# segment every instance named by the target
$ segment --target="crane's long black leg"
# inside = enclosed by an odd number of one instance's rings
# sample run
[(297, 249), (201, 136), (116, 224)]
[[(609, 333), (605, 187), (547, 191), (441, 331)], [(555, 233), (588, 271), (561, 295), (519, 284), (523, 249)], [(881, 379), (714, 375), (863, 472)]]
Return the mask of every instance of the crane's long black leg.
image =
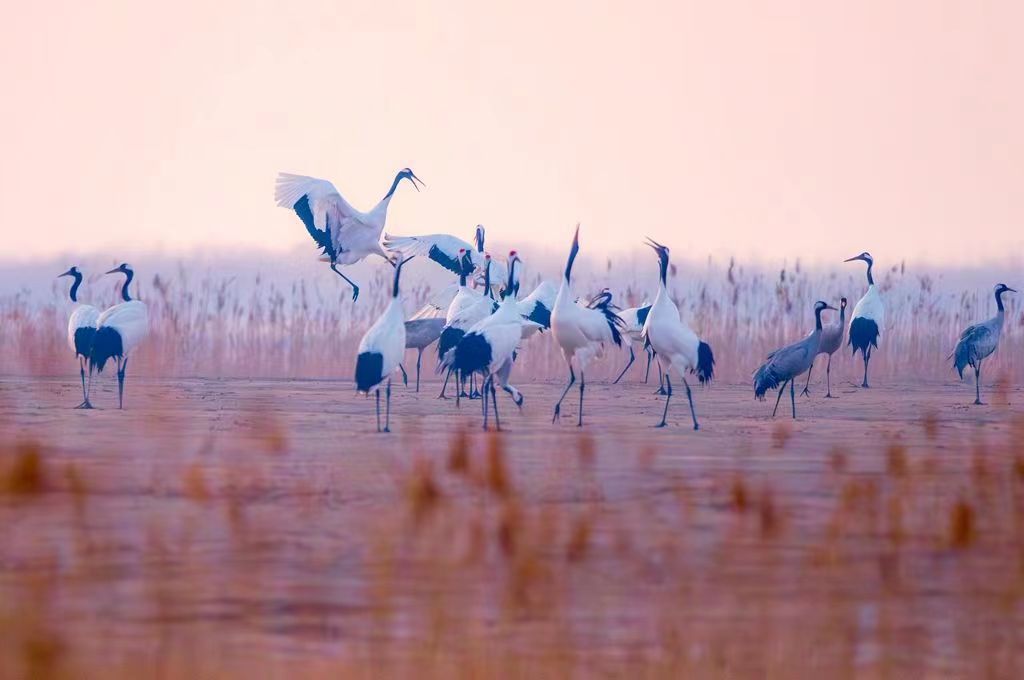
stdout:
[(831, 359), (832, 355), (829, 354), (828, 362), (826, 367), (827, 383), (827, 391), (826, 398), (835, 398), (831, 395), (830, 386), (830, 371)]
[(570, 378), (569, 382), (555, 406), (552, 422), (554, 424), (557, 420), (560, 414), (560, 406), (565, 397), (575, 382), (575, 377), (573, 369), (570, 363)]
[(448, 382), (452, 373), (452, 369), (448, 369), (441, 391), (437, 398), (440, 399), (447, 399), (445, 393)]
[(786, 383), (792, 381), (787, 380), (780, 386), (775, 406), (773, 410), (772, 417), (775, 418), (776, 414), (779, 403), (786, 387)]
[(692, 398), (692, 392), (690, 387), (687, 381), (682, 377), (687, 395), (691, 412), (691, 416), (693, 421), (694, 429), (695, 431), (699, 430), (699, 425), (695, 411), (695, 407), (694, 402)]
[(496, 394), (496, 389), (494, 385), (494, 378), (493, 375), (488, 378), (488, 383), (490, 387), (490, 396), (494, 412), (495, 426), (497, 431), (501, 431), (498, 409), (498, 402)]
[(629, 348), (630, 354), (630, 358), (628, 362), (613, 383), (613, 384), (617, 384), (622, 378), (634, 362), (635, 358), (635, 354), (631, 343)]
[(420, 390), (420, 369), (423, 350), (422, 348), (418, 350), (418, 354), (416, 366), (416, 390), (417, 394)]
[(583, 404), (585, 385), (585, 379), (584, 372), (581, 370), (579, 389), (580, 400), (579, 403), (578, 427), (582, 427), (583, 423)]
[(381, 432), (380, 417), (380, 392), (379, 387), (375, 390), (376, 400), (376, 413), (377, 433)]
[(386, 387), (386, 411), (384, 432), (390, 432), (390, 409), (391, 387), (391, 380), (389, 376)]
[(485, 383), (483, 392), (481, 396), (482, 407), (483, 415), (483, 429), (486, 431), (488, 427), (488, 395)]
[(980, 398), (981, 366), (981, 362), (980, 360), (975, 364), (976, 382), (976, 396), (975, 405), (984, 405)]
[(862, 388), (869, 388), (868, 379), (868, 366), (870, 358), (870, 349), (868, 349), (863, 353), (864, 363), (864, 377), (862, 385)]
[[(85, 370), (85, 364), (88, 360), (79, 356), (80, 368), (80, 373), (83, 395), (83, 402), (75, 408), (78, 409), (91, 409), (93, 408), (89, 400), (88, 392), (86, 387)], [(90, 371), (90, 382), (91, 380), (91, 369)]]
[[(666, 427), (667, 423), (667, 413), (672, 393), (672, 389), (669, 375), (665, 373), (664, 377), (659, 375), (659, 381), (663, 378), (665, 383), (667, 384), (666, 397), (663, 414), (663, 417), (660, 423), (654, 426), (658, 428)], [(660, 364), (659, 366), (659, 373), (660, 371)]]
[(659, 384), (659, 388), (655, 394), (662, 395), (667, 395), (663, 377), (669, 374), (663, 369), (660, 360), (661, 359), (657, 359), (657, 354), (655, 351), (654, 356), (657, 361), (658, 365)]
[(126, 369), (128, 361), (127, 357), (118, 362), (118, 367), (119, 395), (119, 409), (123, 410), (123, 397)]
[(647, 384), (648, 382), (650, 369), (652, 361), (652, 352), (649, 350), (647, 350), (647, 365), (645, 374), (644, 383)]
[(331, 263), (330, 268), (343, 279), (351, 286), (353, 290), (353, 294), (352, 299), (354, 303), (357, 300), (359, 295), (359, 286), (337, 269), (336, 263)]
[(796, 418), (795, 401), (795, 392), (794, 381), (790, 379), (790, 388), (792, 408), (792, 416), (794, 420)]
[(408, 386), (408, 377), (406, 371), (401, 363), (399, 363), (399, 368), (403, 376), (403, 382), (406, 387)]
[(802, 396), (809, 396), (809, 383), (813, 369), (813, 358), (812, 363), (810, 368), (808, 369), (807, 380), (804, 388), (802, 392)]

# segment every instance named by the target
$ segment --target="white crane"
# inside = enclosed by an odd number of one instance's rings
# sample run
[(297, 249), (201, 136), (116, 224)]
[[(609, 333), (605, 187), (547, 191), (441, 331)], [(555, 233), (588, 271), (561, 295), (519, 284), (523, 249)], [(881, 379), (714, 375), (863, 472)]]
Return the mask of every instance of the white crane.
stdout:
[(481, 390), (482, 394), (483, 428), (488, 428), (488, 396), (493, 406), (496, 429), (500, 430), (495, 384), (496, 378), (504, 391), (510, 394), (515, 404), (521, 407), (525, 398), (508, 380), (517, 349), (522, 339), (524, 324), (530, 323), (521, 314), (515, 296), (514, 276), (516, 266), (520, 261), (514, 250), (509, 257), (507, 283), (503, 292), (504, 296), (496, 311), (475, 324), (444, 358), (443, 365), (451, 371), (457, 371), (462, 375), (480, 373), (483, 381)]
[[(842, 345), (845, 333), (845, 313), (847, 306), (847, 298), (842, 297), (840, 304), (840, 315), (837, 322), (827, 324), (823, 324), (819, 346), (818, 354), (828, 354), (828, 360), (826, 369), (827, 379), (827, 389), (826, 398), (834, 398), (830, 390), (830, 368), (832, 355), (839, 350)], [(809, 383), (813, 369), (813, 365), (808, 369), (807, 380), (801, 395), (809, 395)]]
[(577, 225), (567, 263), (551, 316), (551, 324), (554, 336), (560, 347), (570, 372), (569, 382), (554, 408), (553, 423), (559, 419), (561, 403), (576, 380), (575, 368), (579, 368), (580, 396), (578, 426), (582, 426), (586, 367), (593, 358), (602, 356), (605, 345), (612, 342), (621, 348), (623, 323), (611, 302), (612, 297), (610, 292), (605, 291), (597, 295), (586, 305), (579, 304), (573, 296), (571, 286), (571, 273), (574, 261), (579, 251), (579, 225)]
[[(557, 290), (550, 282), (542, 281), (537, 286), (526, 298), (517, 302), (517, 308), (520, 314), (529, 322), (523, 325), (524, 339), (528, 339), (538, 332), (542, 332), (551, 328), (551, 314), (557, 294)], [(520, 287), (518, 281), (514, 285), (514, 297), (518, 296)]]
[(1002, 295), (1007, 292), (1018, 292), (1002, 283), (995, 285), (994, 293), (998, 311), (995, 316), (981, 323), (970, 326), (963, 331), (950, 358), (954, 358), (954, 367), (962, 380), (964, 370), (968, 365), (975, 369), (976, 385), (976, 396), (975, 405), (983, 405), (980, 396), (980, 375), (982, 361), (989, 356), (997, 349), (1004, 323), (1005, 313)]
[[(488, 254), (485, 258), (485, 293), (481, 295), (468, 289), (466, 283), (468, 267), (460, 273), (460, 286), (459, 291), (450, 305), (438, 344), (438, 354), (439, 362), (443, 362), (445, 355), (455, 347), (466, 333), (478, 322), (491, 315), (497, 309), (497, 303), (491, 296), (491, 277), (492, 260)], [(467, 377), (471, 378), (470, 398), (476, 396), (471, 374), (459, 374), (459, 390), (456, 396), (461, 397), (463, 385)], [(445, 398), (446, 387), (452, 371), (448, 371), (438, 398)], [(463, 257), (464, 263), (469, 264), (468, 251)]]
[(109, 308), (99, 315), (96, 323), (97, 328), (90, 354), (90, 389), (92, 368), (101, 373), (107, 361), (112, 358), (117, 361), (117, 369), (119, 400), (119, 408), (123, 409), (123, 396), (126, 370), (130, 353), (145, 339), (149, 332), (149, 320), (147, 306), (142, 302), (131, 298), (129, 288), (135, 273), (125, 262), (118, 267), (105, 273), (109, 274), (123, 273), (126, 278), (121, 288), (122, 302)]
[(330, 262), (330, 268), (353, 287), (353, 302), (359, 297), (359, 287), (339, 270), (336, 265), (352, 265), (371, 255), (377, 255), (391, 262), (389, 256), (381, 244), (381, 237), (386, 221), (388, 206), (400, 182), (406, 178), (419, 191), (418, 183), (423, 184), (410, 168), (405, 168), (397, 173), (390, 188), (381, 201), (369, 212), (361, 212), (352, 207), (329, 181), (308, 176), (280, 173), (276, 179), (275, 198), (278, 206), (294, 210), (323, 254), (322, 258)]
[(710, 345), (698, 337), (681, 318), (678, 308), (667, 291), (667, 274), (669, 263), (669, 248), (648, 239), (650, 245), (658, 255), (660, 283), (659, 290), (643, 325), (642, 336), (659, 357), (659, 370), (663, 372), (666, 391), (666, 398), (662, 421), (655, 427), (665, 427), (667, 423), (667, 412), (672, 393), (670, 372), (674, 368), (684, 383), (692, 417), (694, 431), (699, 429), (690, 387), (685, 377), (687, 372), (695, 374), (702, 385), (712, 381), (715, 360)]
[(873, 259), (868, 252), (864, 252), (859, 255), (845, 260), (845, 262), (860, 261), (866, 262), (868, 289), (854, 307), (849, 332), (849, 341), (854, 357), (858, 350), (861, 351), (864, 363), (864, 376), (862, 387), (868, 389), (868, 367), (873, 347), (878, 348), (885, 317), (885, 307), (873, 280), (872, 271)]
[(69, 346), (74, 353), (79, 362), (83, 402), (75, 408), (82, 409), (89, 409), (93, 408), (89, 400), (86, 388), (85, 369), (92, 347), (96, 332), (96, 326), (100, 313), (98, 309), (91, 305), (78, 303), (77, 293), (84, 277), (75, 265), (57, 277), (72, 277), (73, 281), (69, 293), (70, 300), (75, 305), (69, 317), (67, 331), (67, 338)]
[(836, 310), (823, 301), (817, 301), (814, 308), (815, 318), (815, 329), (801, 340), (774, 351), (769, 354), (765, 363), (755, 372), (753, 381), (756, 399), (762, 399), (768, 390), (778, 388), (778, 396), (772, 415), (774, 417), (787, 382), (789, 383), (792, 403), (792, 417), (796, 419), (794, 379), (809, 369), (819, 349), (822, 329), (821, 312), (827, 309)]
[[(398, 258), (395, 264), (392, 293), (392, 299), (382, 314), (363, 336), (359, 344), (355, 370), (355, 380), (357, 392), (367, 394), (374, 389), (376, 394), (376, 415), (378, 432), (390, 432), (390, 418), (391, 374), (398, 369), (404, 353), (406, 341), (403, 304), (400, 295), (399, 283), (402, 268), (410, 258), (404, 259)], [(386, 409), (385, 424), (382, 430), (380, 420), (380, 385), (386, 381)]]
[[(486, 231), (482, 225), (476, 225), (473, 246), (468, 242), (450, 234), (429, 234), (417, 236), (397, 236), (385, 234), (383, 245), (390, 250), (398, 250), (408, 255), (422, 255), (455, 274), (461, 274), (461, 255), (463, 250), (470, 254), (476, 276), (475, 284), (483, 285), (486, 261), (485, 240)], [(496, 283), (507, 280), (507, 272), (504, 264), (496, 261), (491, 263), (490, 281)]]

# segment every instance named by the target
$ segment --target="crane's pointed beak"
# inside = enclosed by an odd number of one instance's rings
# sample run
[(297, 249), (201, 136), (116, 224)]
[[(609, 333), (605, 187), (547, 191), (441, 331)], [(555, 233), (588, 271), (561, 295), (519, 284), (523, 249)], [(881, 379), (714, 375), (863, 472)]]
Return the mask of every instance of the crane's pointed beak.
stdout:
[(122, 271), (118, 268), (116, 268), (109, 271), (105, 272), (106, 275), (118, 273)]
[(420, 192), (420, 188), (417, 184), (417, 182), (426, 188), (426, 184), (417, 176), (410, 170), (410, 178), (412, 181), (414, 187)]
[(57, 278), (72, 276), (72, 273), (70, 269), (58, 275)]
[(864, 260), (862, 256), (859, 255), (854, 257), (844, 260), (844, 262), (851, 262), (860, 260)]
[(826, 305), (825, 309), (835, 311), (839, 311), (837, 308), (830, 305)]
[(577, 223), (574, 234), (574, 237), (573, 242), (574, 246), (578, 246), (578, 240), (580, 227), (580, 223)]
[(1007, 292), (1011, 292), (1015, 293), (1019, 292), (1017, 290), (1009, 287), (1007, 287), (1006, 290)]

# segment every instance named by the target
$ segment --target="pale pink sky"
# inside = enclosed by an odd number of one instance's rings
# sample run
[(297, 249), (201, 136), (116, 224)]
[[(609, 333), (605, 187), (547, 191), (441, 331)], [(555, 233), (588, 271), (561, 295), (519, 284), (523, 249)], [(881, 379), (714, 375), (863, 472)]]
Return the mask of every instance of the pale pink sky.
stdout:
[(964, 263), (1019, 253), (1024, 242), (1024, 40), (1024, 3), (1007, 1), (717, 2), (508, 2), (282, 2), (51, 2), (8, 5), (0, 29), (0, 192), (3, 255), (28, 256), (157, 247), (173, 250), (227, 246), (291, 248), (308, 240), (296, 216), (273, 206), (273, 178), (280, 169), (330, 178), (354, 206), (367, 210), (382, 196), (397, 169), (410, 165), (429, 185), (419, 195), (405, 184), (392, 204), (388, 229), (401, 234), (441, 230), (468, 236), (479, 221), (500, 241), (564, 251), (573, 223), (582, 220), (591, 252), (633, 247), (647, 233), (697, 257), (726, 254), (834, 259), (869, 249), (881, 260), (914, 259)]

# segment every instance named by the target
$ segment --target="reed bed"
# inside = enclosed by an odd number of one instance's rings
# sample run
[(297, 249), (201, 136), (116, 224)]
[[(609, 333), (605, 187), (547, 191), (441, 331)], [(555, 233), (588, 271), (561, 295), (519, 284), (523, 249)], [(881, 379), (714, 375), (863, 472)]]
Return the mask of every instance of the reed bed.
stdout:
[[(309, 263), (295, 275), (267, 277), (257, 263), (218, 273), (219, 268), (161, 262), (141, 271), (135, 296), (149, 304), (153, 333), (133, 362), (133, 371), (156, 376), (315, 378), (350, 379), (355, 350), (362, 333), (387, 303), (389, 270), (376, 266), (361, 278), (363, 292), (357, 304), (349, 301), (349, 291), (320, 265)], [(819, 298), (835, 303), (845, 294), (852, 308), (865, 289), (862, 267), (847, 265), (842, 274), (791, 267), (773, 268), (709, 262), (705, 265), (687, 263), (671, 271), (670, 290), (688, 323), (715, 348), (719, 379), (744, 383), (769, 350), (803, 336), (813, 325), (812, 304)], [(887, 305), (887, 328), (883, 329), (883, 347), (873, 357), (872, 374), (887, 380), (949, 380), (954, 375), (947, 359), (962, 328), (994, 313), (990, 276), (1013, 277), (1011, 272), (975, 275), (969, 288), (955, 272), (909, 273), (903, 264), (876, 273)], [(22, 291), (0, 295), (0, 373), (12, 375), (61, 375), (65, 362), (50, 361), (65, 351), (61, 329), (69, 307), (63, 285), (52, 285), (49, 298)], [(573, 286), (580, 297), (608, 285), (621, 306), (634, 306), (653, 299), (656, 288), (649, 262), (626, 259), (620, 263), (585, 263)], [(1008, 296), (1008, 322), (999, 352), (989, 363), (1000, 379), (1019, 381), (1024, 377), (1024, 316), (1017, 296)], [(518, 380), (561, 378), (565, 368), (557, 348), (548, 334), (529, 342), (516, 369)], [(412, 314), (449, 282), (428, 263), (429, 277), (410, 273), (404, 293), (407, 313)], [(591, 369), (591, 378), (613, 376), (626, 360), (626, 350), (611, 349), (607, 360)], [(116, 301), (116, 289), (108, 279), (92, 277), (85, 288), (110, 304)], [(536, 273), (523, 282), (524, 295), (541, 279)], [(857, 363), (848, 363), (851, 376), (857, 372)], [(850, 362), (844, 349), (839, 366)]]

